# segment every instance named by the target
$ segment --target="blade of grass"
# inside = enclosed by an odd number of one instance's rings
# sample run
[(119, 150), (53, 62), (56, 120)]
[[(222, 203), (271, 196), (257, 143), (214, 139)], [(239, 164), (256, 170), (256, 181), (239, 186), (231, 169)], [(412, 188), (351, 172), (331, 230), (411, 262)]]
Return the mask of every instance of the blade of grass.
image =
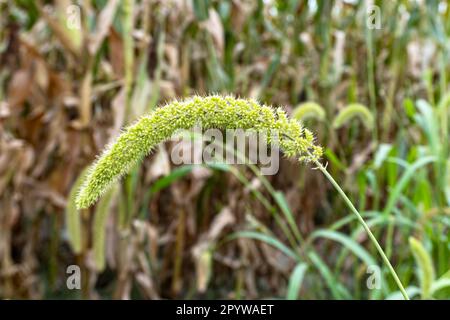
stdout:
[(287, 292), (286, 299), (291, 300), (296, 300), (299, 294), (299, 292), (301, 288), (305, 273), (308, 267), (305, 263), (299, 263), (295, 268), (292, 273), (290, 278)]
[(111, 205), (114, 198), (115, 192), (118, 189), (115, 187), (110, 189), (99, 202), (95, 212), (93, 226), (92, 230), (93, 238), (93, 246), (94, 260), (95, 266), (98, 271), (104, 270), (105, 266), (105, 242), (106, 224), (109, 211)]
[(293, 251), (284, 244), (274, 237), (259, 232), (247, 231), (240, 231), (232, 234), (226, 237), (225, 241), (229, 241), (240, 238), (245, 238), (257, 240), (267, 243), (271, 246), (276, 248), (295, 261), (300, 261), (299, 255)]
[(344, 234), (336, 231), (322, 229), (312, 233), (309, 239), (311, 241), (318, 238), (323, 238), (338, 242), (355, 254), (359, 258), (368, 266), (372, 265), (376, 265), (375, 259), (360, 245), (356, 241)]

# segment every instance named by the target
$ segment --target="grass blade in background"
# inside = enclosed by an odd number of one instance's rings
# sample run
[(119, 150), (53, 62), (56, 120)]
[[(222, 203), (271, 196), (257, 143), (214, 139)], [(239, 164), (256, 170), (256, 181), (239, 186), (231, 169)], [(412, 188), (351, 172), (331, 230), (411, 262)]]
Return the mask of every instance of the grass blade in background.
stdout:
[(82, 218), (81, 213), (76, 207), (75, 200), (77, 193), (83, 182), (87, 172), (87, 169), (84, 169), (73, 184), (68, 197), (66, 210), (65, 211), (65, 215), (66, 227), (68, 235), (68, 239), (74, 253), (80, 254), (82, 250), (82, 231), (81, 222)]
[(299, 263), (294, 269), (289, 280), (289, 283), (287, 291), (286, 299), (291, 300), (296, 300), (298, 297), (303, 281), (305, 273), (308, 267), (305, 263)]
[(106, 192), (103, 198), (99, 202), (96, 208), (94, 215), (94, 219), (92, 228), (93, 246), (94, 263), (97, 270), (100, 271), (104, 270), (105, 266), (105, 243), (106, 226), (108, 215), (117, 190), (116, 186)]

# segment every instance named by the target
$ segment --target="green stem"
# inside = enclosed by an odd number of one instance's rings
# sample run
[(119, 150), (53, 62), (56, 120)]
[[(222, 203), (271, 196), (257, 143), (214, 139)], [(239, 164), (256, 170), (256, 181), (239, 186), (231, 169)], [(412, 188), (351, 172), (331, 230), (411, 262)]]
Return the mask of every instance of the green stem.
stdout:
[(370, 239), (373, 243), (381, 256), (384, 262), (388, 268), (395, 281), (401, 292), (405, 300), (409, 300), (408, 294), (406, 292), (398, 276), (380, 245), (361, 215), (339, 185), (330, 174), (322, 164), (318, 161), (314, 159), (314, 162), (319, 170), (320, 170), (336, 189), (341, 196), (344, 200), (347, 205), (356, 216), (359, 221), (367, 233)]
[(124, 78), (125, 100), (125, 116), (126, 122), (132, 120), (131, 96), (132, 90), (133, 81), (134, 59), (134, 52), (133, 54), (134, 43), (132, 34), (133, 30), (133, 14), (134, 0), (127, 0), (123, 2), (123, 22), (124, 56)]

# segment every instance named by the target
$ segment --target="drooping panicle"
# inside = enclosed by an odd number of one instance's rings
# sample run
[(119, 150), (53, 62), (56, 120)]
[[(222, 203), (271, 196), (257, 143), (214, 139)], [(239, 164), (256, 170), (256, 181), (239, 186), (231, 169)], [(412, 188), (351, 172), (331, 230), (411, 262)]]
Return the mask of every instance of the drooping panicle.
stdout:
[(114, 143), (108, 145), (100, 156), (91, 167), (81, 188), (76, 199), (76, 204), (79, 209), (86, 208), (93, 204), (114, 182), (129, 171), (133, 165), (139, 162), (158, 144), (171, 138), (176, 131), (182, 129), (189, 129), (198, 124), (203, 128), (238, 129), (264, 131), (269, 135), (276, 133), (279, 146), (288, 157), (296, 156), (302, 161), (307, 162), (319, 159), (322, 154), (322, 148), (314, 144), (314, 135), (296, 120), (288, 118), (285, 112), (280, 108), (276, 109), (260, 104), (253, 100), (239, 99), (229, 96), (214, 95), (205, 97), (196, 96), (182, 101), (174, 101), (141, 118), (135, 123), (124, 130)]

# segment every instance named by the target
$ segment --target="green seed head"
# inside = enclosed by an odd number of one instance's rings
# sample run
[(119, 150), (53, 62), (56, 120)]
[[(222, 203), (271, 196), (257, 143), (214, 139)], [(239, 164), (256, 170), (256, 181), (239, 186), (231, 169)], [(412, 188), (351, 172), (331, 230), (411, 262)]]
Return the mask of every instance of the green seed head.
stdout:
[(322, 148), (314, 144), (314, 135), (308, 130), (303, 128), (297, 120), (289, 119), (284, 111), (280, 107), (276, 110), (268, 106), (262, 105), (253, 100), (237, 99), (230, 96), (223, 96), (216, 95), (204, 97), (197, 96), (181, 101), (174, 101), (141, 118), (134, 124), (125, 129), (115, 142), (109, 145), (91, 167), (76, 199), (76, 204), (78, 209), (86, 208), (93, 204), (114, 182), (129, 171), (134, 165), (142, 160), (155, 146), (164, 141), (171, 138), (173, 134), (182, 129), (188, 130), (198, 124), (205, 128), (257, 130), (266, 132), (270, 138), (273, 133), (278, 136), (277, 143), (287, 156), (292, 157), (297, 156), (300, 161), (307, 162), (318, 160), (322, 155)]
[(374, 125), (374, 118), (370, 110), (365, 106), (361, 104), (357, 103), (352, 103), (340, 111), (336, 117), (333, 122), (333, 128), (337, 129), (347, 124), (356, 118), (359, 118), (367, 129), (369, 130), (373, 129)]
[(305, 102), (303, 103), (298, 105), (293, 111), (292, 117), (300, 121), (305, 121), (311, 119), (315, 119), (319, 121), (324, 121), (326, 117), (326, 113), (322, 106), (314, 102)]

